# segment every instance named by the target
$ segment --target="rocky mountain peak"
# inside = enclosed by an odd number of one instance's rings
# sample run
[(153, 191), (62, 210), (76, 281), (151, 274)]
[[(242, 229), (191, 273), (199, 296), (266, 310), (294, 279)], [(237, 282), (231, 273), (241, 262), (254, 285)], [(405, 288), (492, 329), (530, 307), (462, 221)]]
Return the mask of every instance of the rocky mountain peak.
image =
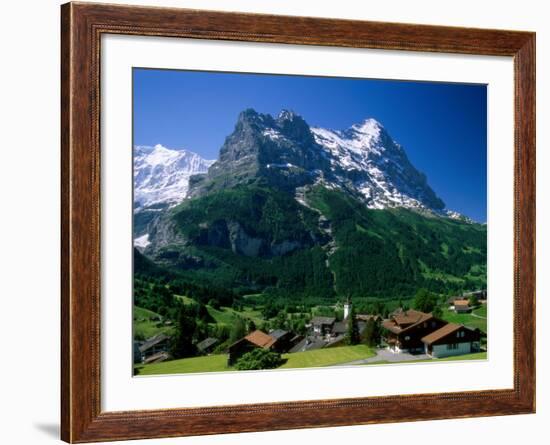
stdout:
[(134, 206), (136, 210), (156, 205), (174, 205), (182, 201), (187, 194), (189, 178), (194, 174), (205, 173), (214, 161), (204, 159), (196, 153), (183, 149), (172, 149), (159, 144), (153, 146), (134, 146)]
[(302, 117), (293, 111), (287, 110), (282, 110), (275, 121), (276, 125), (282, 134), (292, 140), (302, 144), (309, 144), (313, 143), (313, 136), (310, 127)]
[(377, 119), (372, 118), (368, 118), (359, 123), (355, 124), (350, 127), (350, 130), (358, 134), (369, 135), (374, 139), (380, 137), (381, 133), (385, 130), (381, 123), (376, 120)]
[(297, 118), (304, 120), (303, 119), (300, 115), (293, 111), (293, 110), (284, 109), (279, 112), (277, 119), (279, 121), (289, 120), (291, 121)]
[[(242, 184), (256, 184), (273, 187), (296, 194), (298, 188), (319, 183), (341, 190), (364, 202), (370, 208), (404, 207), (430, 211), (443, 215), (447, 215), (444, 203), (429, 186), (426, 176), (412, 165), (404, 149), (395, 141), (381, 123), (373, 118), (367, 118), (342, 131), (310, 126), (303, 117), (291, 110), (283, 110), (275, 117), (250, 108), (240, 112), (233, 131), (226, 139), (220, 150), (219, 158), (214, 164), (211, 160), (207, 172), (204, 163), (182, 180), (189, 189), (184, 196), (182, 187), (178, 188), (179, 192), (173, 200), (201, 196), (220, 189), (233, 187)], [(163, 165), (176, 155), (159, 145), (150, 150), (157, 163)], [(163, 170), (156, 167), (155, 171), (162, 175)], [(180, 165), (179, 157), (174, 166)], [(153, 170), (138, 173), (142, 175)]]

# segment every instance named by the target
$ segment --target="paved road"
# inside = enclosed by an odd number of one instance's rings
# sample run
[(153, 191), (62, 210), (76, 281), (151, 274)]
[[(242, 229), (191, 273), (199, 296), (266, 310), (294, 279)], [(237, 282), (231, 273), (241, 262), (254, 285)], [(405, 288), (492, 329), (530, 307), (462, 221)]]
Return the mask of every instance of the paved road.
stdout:
[(376, 356), (365, 359), (362, 359), (338, 365), (338, 366), (347, 365), (357, 365), (370, 363), (383, 362), (388, 362), (395, 363), (407, 361), (418, 360), (429, 360), (432, 358), (426, 354), (422, 354), (398, 353), (394, 353), (386, 349), (378, 349), (376, 352)]

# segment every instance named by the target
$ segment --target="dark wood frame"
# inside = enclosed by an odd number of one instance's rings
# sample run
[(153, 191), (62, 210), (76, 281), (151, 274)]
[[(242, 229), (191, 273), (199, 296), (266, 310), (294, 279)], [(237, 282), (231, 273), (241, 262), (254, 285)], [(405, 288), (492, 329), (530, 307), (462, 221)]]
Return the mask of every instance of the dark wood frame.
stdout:
[[(61, 7), (61, 68), (62, 226), (61, 327), (62, 331), (61, 436), (67, 442), (83, 442), (271, 430), (434, 419), (531, 413), (535, 412), (535, 33), (523, 32), (279, 16), (83, 3), (68, 3)], [(100, 85), (100, 38), (103, 33), (351, 47), (507, 56), (513, 57), (515, 70), (515, 132), (514, 389), (258, 404), (219, 407), (120, 412), (102, 412), (100, 406)]]

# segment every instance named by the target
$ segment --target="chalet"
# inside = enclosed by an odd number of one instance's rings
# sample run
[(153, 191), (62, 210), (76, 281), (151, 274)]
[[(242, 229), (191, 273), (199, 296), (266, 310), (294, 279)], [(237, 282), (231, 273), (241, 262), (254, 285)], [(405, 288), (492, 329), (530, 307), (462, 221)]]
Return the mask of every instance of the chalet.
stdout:
[(269, 335), (275, 340), (271, 347), (274, 351), (281, 353), (286, 352), (296, 343), (298, 339), (294, 340), (295, 335), (291, 332), (280, 329), (277, 329), (270, 332)]
[[(332, 328), (331, 333), (333, 337), (337, 337), (346, 335), (348, 331), (348, 320), (342, 320), (344, 321), (335, 322)], [(358, 330), (360, 335), (364, 332), (367, 322), (360, 320), (356, 316)]]
[(164, 352), (168, 351), (171, 337), (163, 333), (162, 333), (150, 338), (144, 342), (139, 346), (139, 350), (141, 354), (144, 361), (149, 357), (160, 352)]
[(212, 352), (213, 348), (220, 342), (217, 338), (209, 337), (196, 344), (196, 346), (199, 352), (205, 354)]
[(322, 348), (326, 346), (327, 342), (319, 337), (314, 336), (312, 337), (307, 337), (296, 343), (288, 352), (292, 353), (299, 352), (303, 352)]
[(333, 328), (335, 321), (335, 317), (330, 317), (316, 316), (311, 320), (311, 324), (313, 328), (313, 332), (316, 334), (321, 335), (327, 334), (331, 332)]
[(478, 291), (465, 292), (458, 296), (452, 296), (447, 299), (447, 303), (451, 306), (453, 306), (457, 300), (464, 300), (469, 301), (470, 298), (473, 297), (477, 298), (479, 302), (483, 303), (487, 301), (487, 290), (476, 290)]
[(228, 363), (231, 367), (237, 360), (239, 358), (246, 353), (256, 348), (270, 349), (276, 341), (276, 339), (260, 330), (255, 330), (243, 338), (230, 345), (228, 349), (229, 354), (228, 359)]
[(167, 352), (166, 351), (163, 351), (156, 353), (147, 357), (143, 362), (145, 364), (159, 363), (170, 359), (171, 355)]
[(347, 320), (343, 320), (345, 321), (339, 321), (334, 323), (331, 332), (332, 335), (337, 337), (341, 335), (345, 335), (347, 332), (348, 328), (348, 324)]
[(471, 329), (459, 324), (449, 323), (422, 338), (425, 353), (435, 358), (440, 358), (450, 356), (466, 354), (480, 351), (480, 333), (479, 329)]
[(389, 349), (394, 352), (400, 352), (405, 351), (414, 353), (417, 352), (423, 352), (425, 348), (422, 339), (429, 334), (445, 325), (445, 321), (436, 318), (429, 314), (414, 310), (410, 310), (404, 311), (400, 309), (392, 314), (390, 317), (382, 322), (382, 335), (383, 341), (387, 344)]
[(460, 296), (452, 296), (447, 299), (447, 303), (449, 306), (453, 306), (454, 305), (454, 301), (457, 300), (464, 299), (464, 297)]
[(451, 306), (453, 310), (457, 313), (467, 313), (471, 312), (472, 308), (470, 307), (469, 300), (463, 299), (456, 299), (458, 300), (454, 300), (454, 302), (452, 306)]

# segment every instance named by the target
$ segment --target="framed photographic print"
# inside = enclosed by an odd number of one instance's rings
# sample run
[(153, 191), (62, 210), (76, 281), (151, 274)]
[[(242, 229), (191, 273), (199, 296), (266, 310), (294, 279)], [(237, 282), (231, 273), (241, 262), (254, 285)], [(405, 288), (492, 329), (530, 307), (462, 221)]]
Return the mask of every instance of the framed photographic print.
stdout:
[(535, 37), (534, 33), (110, 5), (67, 3), (62, 8), (62, 438), (70, 443), (527, 413), (535, 411)]

